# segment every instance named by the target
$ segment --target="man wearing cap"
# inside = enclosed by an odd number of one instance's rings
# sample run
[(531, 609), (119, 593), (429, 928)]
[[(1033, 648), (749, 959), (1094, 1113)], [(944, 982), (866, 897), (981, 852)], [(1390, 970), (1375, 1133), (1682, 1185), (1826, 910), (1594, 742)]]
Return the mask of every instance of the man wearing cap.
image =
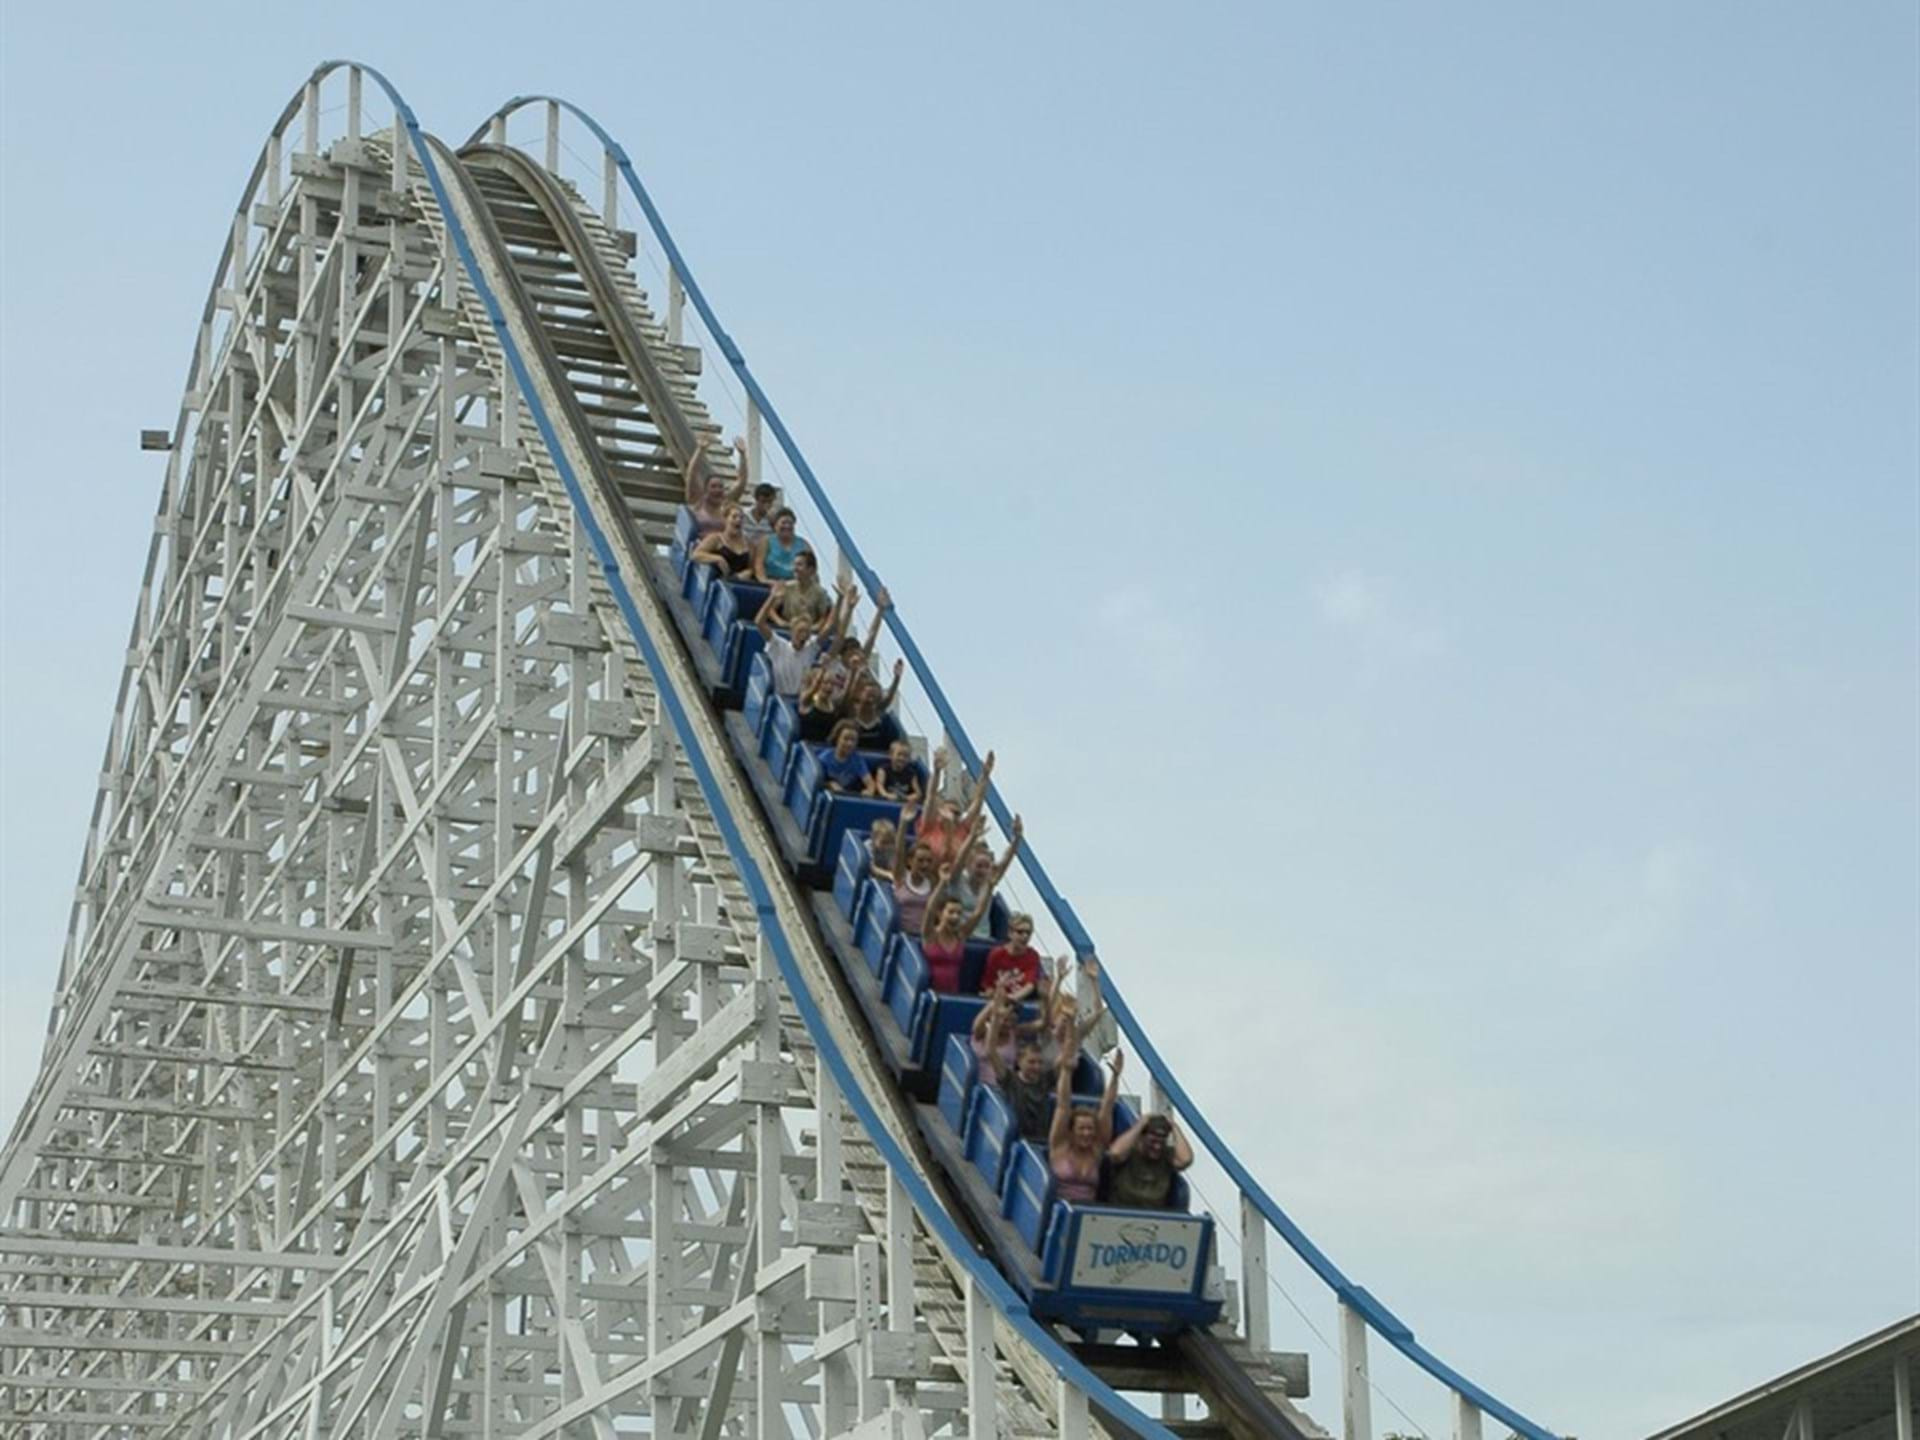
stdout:
[(779, 497), (779, 489), (772, 484), (764, 481), (754, 486), (751, 507), (743, 510), (742, 530), (750, 546), (773, 532), (773, 517)]
[(1106, 1204), (1127, 1208), (1166, 1209), (1171, 1201), (1174, 1176), (1192, 1164), (1193, 1155), (1189, 1144), (1167, 1115), (1146, 1115), (1110, 1144)]

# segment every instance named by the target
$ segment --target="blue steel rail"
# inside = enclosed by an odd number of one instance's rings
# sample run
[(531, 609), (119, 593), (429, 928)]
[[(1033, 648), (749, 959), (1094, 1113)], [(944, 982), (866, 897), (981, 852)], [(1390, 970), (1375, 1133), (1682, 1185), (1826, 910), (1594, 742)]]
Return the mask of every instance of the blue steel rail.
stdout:
[(532, 371), (510, 331), (504, 309), (482, 271), (470, 237), (456, 215), (430, 140), (401, 94), (379, 71), (353, 61), (335, 60), (316, 67), (314, 80), (348, 64), (374, 80), (387, 96), (445, 220), (449, 238), (481, 302), (517, 384), (634, 639), (658, 684), (658, 693), (755, 908), (759, 924), (811, 1038), (866, 1135), (906, 1191), (915, 1210), (1001, 1315), (1076, 1388), (1138, 1435), (1156, 1440), (1177, 1440), (1173, 1432), (1135, 1406), (1076, 1357), (1031, 1315), (1024, 1301), (990, 1261), (980, 1255), (893, 1136), (838, 1045), (806, 983), (765, 878), (753, 856), (713, 768), (698, 743), (687, 706), (642, 619), (611, 542), (593, 515), (580, 480), (565, 457), (559, 434), (534, 385)]
[[(1417, 1342), (1410, 1327), (1339, 1268), (1256, 1180), (1207, 1119), (1152, 1042), (1104, 965), (1101, 988), (1125, 1035), (1195, 1135), (1264, 1218), (1332, 1291), (1374, 1331), (1416, 1366), (1528, 1440), (1558, 1440), (1552, 1433), (1461, 1375)], [(625, 150), (596, 119), (574, 103), (554, 96), (524, 95), (508, 100), (470, 138), (480, 139), (489, 124), (533, 103), (556, 106), (577, 118), (600, 141), (644, 215), (674, 274), (733, 372), (774, 435), (849, 564), (872, 595), (881, 588), (881, 580), (865, 558), (791, 434), (702, 291)], [(933, 706), (948, 737), (971, 772), (979, 773), (982, 759), (895, 605), (884, 612), (886, 626)], [(1021, 867), (1082, 963), (1097, 953), (1092, 937), (1069, 902), (1060, 894), (1029, 839), (1018, 848)], [(1012, 812), (996, 786), (988, 783), (988, 807), (1003, 831), (1011, 828)], [(717, 803), (716, 810), (732, 844), (732, 820)], [(626, 606), (625, 589), (615, 586)]]

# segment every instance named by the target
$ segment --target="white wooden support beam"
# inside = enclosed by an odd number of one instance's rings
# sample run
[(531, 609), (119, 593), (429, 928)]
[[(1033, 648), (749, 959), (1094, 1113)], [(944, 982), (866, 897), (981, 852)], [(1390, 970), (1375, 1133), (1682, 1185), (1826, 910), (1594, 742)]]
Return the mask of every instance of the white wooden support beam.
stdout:
[(1453, 1440), (1482, 1440), (1482, 1412), (1474, 1402), (1458, 1392), (1452, 1394), (1453, 1406)]
[(761, 412), (757, 402), (749, 395), (747, 403), (745, 430), (747, 472), (744, 478), (748, 486), (747, 497), (751, 498), (751, 488), (763, 478), (763, 441)]
[(1058, 1383), (1057, 1401), (1060, 1440), (1089, 1440), (1091, 1432), (1088, 1397), (1063, 1376)]
[(684, 286), (677, 268), (669, 272), (667, 330), (670, 345), (678, 346), (682, 343), (685, 296)]
[(995, 1440), (997, 1432), (994, 1356), (994, 1309), (987, 1294), (969, 1274), (966, 1282), (965, 1369), (968, 1440)]
[(1894, 1386), (1895, 1440), (1914, 1440), (1915, 1430), (1914, 1399), (1912, 1385), (1912, 1358), (1909, 1353), (1895, 1356), (1893, 1370)]
[(915, 1322), (913, 1264), (913, 1213), (910, 1199), (900, 1178), (890, 1168), (887, 1178), (886, 1216), (886, 1253), (888, 1328), (896, 1334), (912, 1334)]
[(1271, 1349), (1270, 1297), (1266, 1219), (1251, 1196), (1241, 1195), (1240, 1200), (1240, 1234), (1242, 1257), (1242, 1281), (1243, 1329), (1248, 1346), (1257, 1356)]
[(858, 1336), (856, 1381), (857, 1385), (857, 1416), (863, 1422), (887, 1410), (878, 1381), (872, 1375), (872, 1348), (869, 1337), (880, 1326), (881, 1256), (878, 1243), (870, 1238), (863, 1238), (854, 1246), (855, 1293), (853, 1322)]
[(1346, 1440), (1372, 1440), (1370, 1405), (1370, 1383), (1367, 1358), (1368, 1328), (1364, 1317), (1344, 1301), (1339, 1302), (1340, 1344), (1343, 1379), (1343, 1434)]

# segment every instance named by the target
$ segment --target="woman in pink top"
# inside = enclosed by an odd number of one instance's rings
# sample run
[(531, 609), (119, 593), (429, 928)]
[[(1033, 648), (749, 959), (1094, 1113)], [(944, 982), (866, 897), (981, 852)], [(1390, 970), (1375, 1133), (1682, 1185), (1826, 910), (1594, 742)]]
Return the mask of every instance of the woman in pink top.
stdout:
[(738, 478), (730, 488), (724, 476), (712, 473), (702, 462), (710, 442), (707, 437), (702, 437), (686, 467), (686, 503), (694, 517), (698, 534), (702, 537), (724, 530), (727, 508), (737, 502), (746, 485), (746, 470), (743, 445), (739, 446)]
[[(904, 868), (897, 868), (892, 881), (898, 924), (902, 933), (916, 938), (921, 935), (928, 910), (940, 887), (936, 858), (931, 847), (916, 842), (907, 849)], [(895, 861), (904, 842), (904, 836), (895, 840)]]
[[(943, 893), (929, 905), (921, 949), (927, 963), (931, 989), (940, 994), (959, 994), (967, 941), (978, 915), (964, 912), (961, 901)], [(984, 910), (986, 901), (982, 901), (975, 911)]]
[(1115, 1050), (1110, 1079), (1096, 1111), (1073, 1105), (1071, 1062), (1059, 1065), (1055, 1107), (1049, 1139), (1048, 1161), (1058, 1198), (1078, 1205), (1097, 1201), (1101, 1162), (1112, 1137), (1113, 1119), (1124, 1056)]

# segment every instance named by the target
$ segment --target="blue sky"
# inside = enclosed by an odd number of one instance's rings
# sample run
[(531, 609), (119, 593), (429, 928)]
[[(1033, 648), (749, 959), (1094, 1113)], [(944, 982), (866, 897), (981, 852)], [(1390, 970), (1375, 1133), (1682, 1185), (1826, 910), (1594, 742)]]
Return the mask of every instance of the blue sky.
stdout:
[[(1920, 1306), (1917, 539), (1916, 16), (1905, 5), (1451, 6), (574, 6), (562, 18), (342, 3), (254, 35), (256, 7), (13, 6), (0, 13), (4, 186), (0, 233), (0, 968), (0, 1111), (11, 1117), (31, 1077), (161, 470), (135, 434), (170, 422), (223, 228), (267, 125), (318, 58), (349, 53), (386, 69), (433, 131), (457, 140), (508, 94), (553, 90), (590, 108), (630, 150), (709, 292), (891, 589), (1047, 859), (1190, 1088), (1315, 1237), (1458, 1365), (1539, 1417), (1588, 1437), (1642, 1435)], [(1280, 1333), (1314, 1355), (1323, 1415), (1337, 1375), (1309, 1335)], [(1422, 1423), (1438, 1423), (1412, 1379), (1390, 1378)]]

